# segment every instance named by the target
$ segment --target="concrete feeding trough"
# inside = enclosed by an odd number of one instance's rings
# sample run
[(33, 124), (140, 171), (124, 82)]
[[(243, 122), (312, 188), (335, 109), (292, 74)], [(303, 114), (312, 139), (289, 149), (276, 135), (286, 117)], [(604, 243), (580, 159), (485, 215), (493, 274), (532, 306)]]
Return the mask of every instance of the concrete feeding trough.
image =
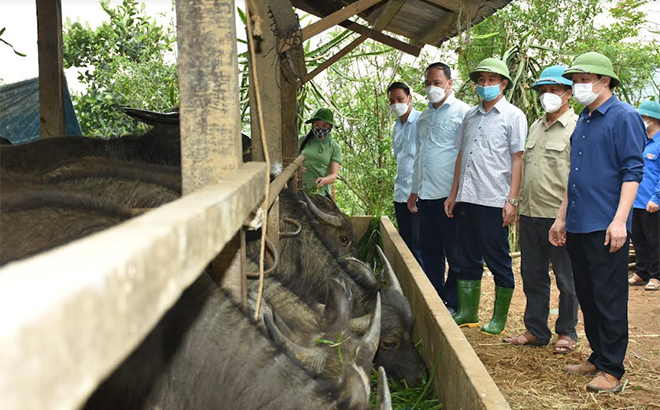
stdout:
[[(385, 216), (380, 219), (379, 228), (384, 252), (390, 261), (405, 293), (410, 302), (415, 318), (414, 338), (423, 340), (424, 360), (428, 369), (433, 369), (437, 364), (438, 368), (433, 381), (434, 390), (444, 409), (457, 410), (505, 410), (511, 408), (462, 332), (455, 323), (429, 280), (406, 245), (389, 218)], [(358, 239), (364, 235), (372, 219), (368, 216), (353, 217)]]

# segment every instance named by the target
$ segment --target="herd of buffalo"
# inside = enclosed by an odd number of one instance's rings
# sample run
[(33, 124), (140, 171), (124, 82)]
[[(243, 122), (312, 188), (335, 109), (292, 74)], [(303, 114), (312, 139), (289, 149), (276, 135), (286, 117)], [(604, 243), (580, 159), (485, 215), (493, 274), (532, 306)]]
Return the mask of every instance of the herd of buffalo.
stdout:
[[(85, 409), (369, 409), (370, 371), (378, 367), (379, 408), (390, 409), (386, 375), (414, 386), (426, 370), (412, 339), (413, 318), (411, 308), (385, 255), (377, 248), (384, 272), (379, 279), (370, 266), (357, 258), (355, 230), (350, 219), (328, 197), (283, 191), (280, 195), (280, 230), (298, 227), (281, 238), (264, 281), (262, 300), (257, 304), (258, 282), (249, 278), (247, 309), (243, 309), (226, 289), (221, 289), (207, 272), (202, 273), (136, 349), (89, 397)], [(82, 137), (50, 138), (19, 146), (3, 146), (0, 150), (0, 265), (25, 258), (102, 230), (135, 217), (136, 211), (157, 207), (181, 197), (181, 170), (178, 113), (161, 114), (129, 109), (128, 114), (153, 126), (147, 134), (106, 139)], [(247, 235), (248, 273), (258, 272), (259, 243), (258, 232)]]

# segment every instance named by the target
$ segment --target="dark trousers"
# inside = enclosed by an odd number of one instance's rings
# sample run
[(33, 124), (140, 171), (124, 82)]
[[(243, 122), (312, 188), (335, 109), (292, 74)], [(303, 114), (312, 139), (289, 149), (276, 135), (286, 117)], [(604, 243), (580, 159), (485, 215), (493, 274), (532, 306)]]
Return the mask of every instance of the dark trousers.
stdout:
[(395, 214), (396, 216), (399, 233), (407, 245), (422, 268), (424, 267), (422, 261), (422, 254), (420, 246), (419, 221), (419, 215), (411, 213), (408, 209), (406, 203), (394, 202)]
[(625, 371), (623, 363), (628, 343), (628, 320), (627, 313), (628, 291), (628, 255), (629, 239), (622, 248), (614, 253), (609, 253), (609, 246), (604, 246), (605, 230), (585, 234), (567, 233), (566, 246), (571, 259), (575, 288), (584, 319), (585, 332), (590, 344), (592, 353), (588, 360), (597, 368), (620, 379)]
[(461, 270), (458, 278), (465, 280), (481, 280), (483, 273), (483, 260), (493, 274), (495, 283), (498, 287), (507, 288), (514, 288), (515, 285), (509, 248), (508, 237), (509, 227), (502, 227), (502, 208), (489, 207), (466, 203), (457, 204), (458, 212), (458, 251)]
[[(418, 200), (418, 206), (420, 214), (420, 238), (425, 272), (439, 295), (446, 305), (455, 310), (458, 306), (456, 281), (460, 268), (457, 251), (456, 223), (454, 219), (447, 217), (444, 211), (445, 198), (434, 200)], [(445, 282), (445, 258), (449, 265), (447, 279)]]
[(578, 319), (578, 304), (574, 286), (573, 277), (569, 255), (565, 247), (553, 247), (548, 240), (548, 233), (555, 219), (530, 217), (521, 215), (519, 222), (519, 235), (521, 255), (521, 273), (524, 292), (527, 300), (524, 318), (524, 322), (527, 329), (540, 343), (547, 344), (552, 336), (548, 323), (550, 303), (551, 282), (549, 272), (549, 264), (551, 260), (559, 293), (559, 313), (555, 326), (555, 332), (559, 335), (566, 335), (577, 341), (576, 327)]
[(636, 256), (636, 274), (645, 281), (654, 278), (660, 280), (660, 212), (650, 213), (643, 209), (633, 209), (632, 230), (632, 239)]

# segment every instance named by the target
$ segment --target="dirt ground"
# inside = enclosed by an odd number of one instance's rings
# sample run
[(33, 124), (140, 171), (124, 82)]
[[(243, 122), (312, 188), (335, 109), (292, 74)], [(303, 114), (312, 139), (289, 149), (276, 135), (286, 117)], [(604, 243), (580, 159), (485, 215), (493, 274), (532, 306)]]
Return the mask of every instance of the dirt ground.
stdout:
[[(633, 409), (637, 410), (660, 409), (660, 292), (645, 291), (642, 287), (631, 287), (629, 301), (629, 342), (625, 364), (627, 371), (623, 378), (627, 383), (624, 391), (617, 395), (610, 393), (595, 394), (586, 391), (585, 387), (592, 377), (566, 374), (562, 369), (565, 364), (578, 363), (588, 358), (590, 351), (584, 332), (581, 312), (578, 325), (579, 344), (575, 352), (564, 355), (554, 355), (553, 350), (556, 334), (547, 347), (513, 346), (503, 343), (502, 338), (525, 332), (523, 317), (526, 301), (522, 286), (519, 270), (520, 259), (514, 259), (514, 270), (516, 278), (516, 288), (505, 332), (499, 336), (483, 335), (478, 328), (463, 328), (463, 332), (509, 403), (512, 409)], [(494, 294), (493, 278), (487, 274), (483, 278), (480, 316), (482, 325), (491, 318)], [(553, 331), (558, 304), (558, 292), (553, 280), (549, 326)]]

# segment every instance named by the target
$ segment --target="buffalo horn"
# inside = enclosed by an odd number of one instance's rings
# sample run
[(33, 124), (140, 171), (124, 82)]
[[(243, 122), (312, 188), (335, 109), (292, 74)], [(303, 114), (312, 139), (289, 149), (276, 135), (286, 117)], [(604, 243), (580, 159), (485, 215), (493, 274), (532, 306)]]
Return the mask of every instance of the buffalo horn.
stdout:
[(390, 287), (402, 293), (402, 289), (397, 277), (394, 273), (392, 266), (380, 247), (380, 246), (376, 245), (377, 251), (383, 267), (383, 271), (385, 278), (389, 284)]
[(318, 219), (337, 228), (341, 227), (341, 220), (338, 216), (329, 214), (319, 209), (313, 201), (307, 194), (307, 193), (303, 191), (303, 195), (308, 208), (312, 214)]
[(364, 346), (366, 350), (367, 357), (371, 361), (375, 355), (378, 348), (379, 344), (381, 329), (381, 302), (380, 293), (381, 292), (377, 293), (376, 304), (374, 314), (371, 323), (370, 327), (365, 334), (362, 340)]
[(353, 257), (346, 257), (340, 260), (340, 265), (342, 263), (349, 277), (361, 287), (365, 289), (370, 289), (374, 290), (378, 289), (378, 282), (376, 277), (370, 267), (362, 261)]
[(391, 397), (388, 385), (386, 372), (382, 366), (378, 366), (377, 397), (377, 410), (392, 410)]
[(360, 317), (351, 319), (350, 322), (350, 327), (352, 332), (360, 335), (364, 334), (368, 330), (372, 315), (371, 314), (367, 314)]
[(159, 124), (164, 124), (179, 125), (179, 110), (167, 113), (162, 113), (125, 107), (124, 112), (131, 117), (136, 119), (141, 122), (152, 125)]
[(263, 316), (264, 322), (273, 342), (281, 348), (286, 355), (298, 361), (311, 377), (315, 377), (323, 371), (326, 359), (326, 353), (319, 349), (304, 348), (294, 343), (283, 334), (274, 322), (273, 316), (267, 312)]

